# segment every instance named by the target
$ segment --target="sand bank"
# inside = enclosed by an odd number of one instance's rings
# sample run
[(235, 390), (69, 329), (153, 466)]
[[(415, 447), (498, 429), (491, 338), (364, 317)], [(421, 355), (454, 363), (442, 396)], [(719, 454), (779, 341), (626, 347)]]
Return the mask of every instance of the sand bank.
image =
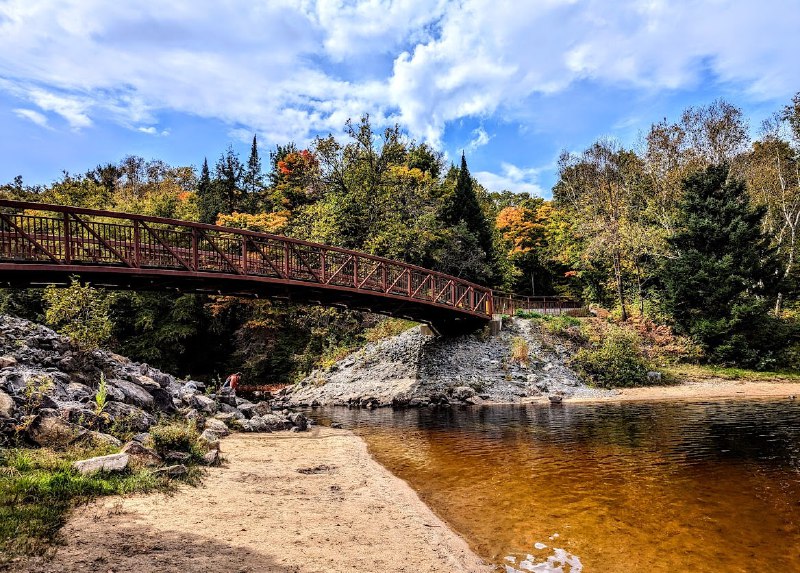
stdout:
[(58, 549), (52, 561), (30, 560), (11, 564), (14, 571), (64, 572), (68, 571), (209, 573), (223, 571), (250, 572), (434, 572), (444, 571), (477, 572), (491, 571), (448, 526), (433, 514), (404, 481), (398, 479), (371, 458), (363, 441), (348, 431), (317, 428), (303, 434), (234, 435), (221, 442), (226, 461), (223, 467), (210, 469), (200, 488), (184, 487), (173, 496), (156, 495), (109, 498), (75, 509), (61, 533), (66, 545)]

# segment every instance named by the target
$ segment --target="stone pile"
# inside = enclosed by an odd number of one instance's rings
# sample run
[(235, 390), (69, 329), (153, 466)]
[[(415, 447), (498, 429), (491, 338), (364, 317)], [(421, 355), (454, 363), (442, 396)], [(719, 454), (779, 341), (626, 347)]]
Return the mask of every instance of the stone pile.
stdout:
[[(501, 333), (491, 337), (475, 334), (446, 338), (426, 336), (418, 326), (391, 338), (369, 344), (325, 370), (316, 370), (289, 391), (282, 403), (288, 406), (310, 407), (328, 405), (369, 408), (382, 407), (432, 407), (462, 404), (473, 405), (522, 402), (553, 397), (593, 397), (612, 394), (616, 391), (589, 388), (568, 365), (573, 350), (564, 345), (545, 339), (537, 324), (530, 320), (514, 318), (505, 323)], [(512, 346), (516, 338), (528, 343), (529, 353), (527, 364), (512, 360)]]
[[(106, 350), (82, 351), (68, 339), (43, 326), (18, 318), (0, 315), (0, 444), (20, 439), (44, 446), (66, 446), (79, 440), (90, 440), (99, 444), (124, 445), (111, 434), (136, 432), (144, 433), (162, 417), (178, 417), (196, 421), (207, 441), (214, 442), (232, 430), (262, 432), (284, 430), (303, 431), (309, 424), (304, 415), (286, 410), (284, 396), (267, 396), (268, 400), (256, 403), (239, 398), (206, 395), (204, 383), (196, 381), (182, 381), (146, 364), (134, 362)], [(105, 402), (102, 398), (101, 380), (105, 381)], [(127, 455), (141, 455), (138, 451)]]

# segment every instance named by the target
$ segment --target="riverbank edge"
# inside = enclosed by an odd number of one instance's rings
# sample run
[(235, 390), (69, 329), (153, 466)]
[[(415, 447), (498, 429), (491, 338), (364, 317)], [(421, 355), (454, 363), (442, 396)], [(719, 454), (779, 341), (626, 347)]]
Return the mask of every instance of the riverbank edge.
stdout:
[[(649, 401), (688, 401), (770, 399), (783, 398), (800, 400), (800, 380), (781, 379), (753, 381), (714, 377), (687, 380), (671, 385), (624, 388), (616, 389), (616, 394), (597, 397), (565, 397), (562, 403), (569, 404)], [(534, 404), (543, 404), (549, 401), (544, 398), (536, 398), (517, 403)]]
[[(424, 503), (412, 487), (374, 459), (366, 441), (350, 430), (317, 427), (305, 434), (233, 434), (222, 441), (226, 462), (222, 467), (208, 469), (200, 487), (183, 487), (168, 497), (157, 494), (139, 494), (103, 498), (72, 510), (62, 531), (64, 542), (50, 558), (33, 557), (16, 559), (0, 570), (46, 573), (90, 567), (100, 563), (115, 570), (164, 571), (164, 563), (182, 562), (198, 573), (212, 572), (219, 564), (198, 553), (198, 546), (221, 542), (217, 534), (185, 545), (181, 541), (198, 533), (184, 529), (184, 524), (225, 519), (229, 530), (236, 531), (239, 525), (224, 518), (228, 515), (249, 515), (254, 503), (253, 491), (242, 490), (241, 474), (245, 469), (249, 481), (256, 477), (248, 463), (263, 471), (261, 483), (274, 486), (258, 488), (268, 513), (279, 510), (281, 516), (301, 515), (311, 501), (315, 512), (303, 519), (305, 544), (288, 543), (286, 528), (275, 527), (276, 514), (264, 518), (264, 526), (250, 545), (242, 532), (226, 549), (231, 560), (237, 560), (242, 571), (289, 571), (317, 571), (321, 560), (328, 561), (325, 571), (351, 571), (353, 567), (347, 556), (369, 555), (394, 559), (398, 566), (382, 569), (390, 571), (432, 571), (447, 570), (481, 573), (494, 571), (449, 524)], [(148, 533), (158, 542), (150, 551), (146, 551), (147, 542), (129, 553), (132, 530), (141, 539)], [(340, 539), (326, 543), (331, 534), (349, 515), (352, 519), (347, 528), (349, 543)], [(402, 555), (383, 555), (391, 551), (373, 538), (380, 532), (378, 541), (390, 540), (395, 553), (401, 546), (414, 563), (405, 563)], [(219, 499), (222, 514), (208, 514), (207, 504), (197, 503), (202, 498)], [(385, 510), (364, 514), (364, 498), (371, 504), (382, 504)], [(281, 557), (262, 554), (264, 547), (282, 547)], [(240, 492), (239, 503), (221, 503), (232, 492)], [(313, 488), (304, 495), (297, 495), (299, 489)], [(260, 446), (262, 457), (251, 457)], [(284, 473), (282, 481), (275, 481), (276, 473)], [(342, 492), (340, 498), (331, 497), (331, 492)], [(273, 565), (264, 567), (264, 557)], [(278, 451), (289, 457), (274, 456)], [(180, 514), (178, 523), (172, 517)]]

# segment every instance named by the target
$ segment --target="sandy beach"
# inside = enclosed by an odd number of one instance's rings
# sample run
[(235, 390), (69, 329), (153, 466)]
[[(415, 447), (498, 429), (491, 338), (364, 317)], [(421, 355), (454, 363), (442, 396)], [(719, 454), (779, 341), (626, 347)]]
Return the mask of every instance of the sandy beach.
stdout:
[(565, 399), (565, 403), (641, 401), (674, 400), (735, 399), (749, 399), (772, 398), (800, 399), (800, 382), (783, 380), (778, 379), (769, 381), (749, 381), (719, 378), (708, 378), (704, 379), (687, 381), (677, 385), (642, 387), (618, 389), (616, 394), (611, 396), (588, 398), (573, 398)]
[(10, 563), (12, 571), (61, 572), (67, 571), (211, 573), (224, 571), (300, 573), (323, 572), (482, 572), (491, 571), (448, 526), (432, 513), (403, 480), (398, 479), (371, 458), (363, 441), (348, 431), (316, 427), (308, 433), (236, 434), (221, 442), (226, 461), (223, 467), (209, 469), (201, 487), (182, 487), (176, 494), (106, 498), (74, 510), (61, 534), (64, 543), (51, 561), (32, 559)]

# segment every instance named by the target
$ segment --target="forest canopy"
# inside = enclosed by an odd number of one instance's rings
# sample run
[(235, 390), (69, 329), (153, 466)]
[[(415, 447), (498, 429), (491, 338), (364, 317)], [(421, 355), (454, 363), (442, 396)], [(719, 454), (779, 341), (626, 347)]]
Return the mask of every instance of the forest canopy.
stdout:
[[(696, 340), (708, 361), (757, 367), (794, 367), (798, 283), (797, 256), (800, 207), (800, 93), (759, 128), (755, 140), (741, 110), (723, 100), (685, 110), (677, 121), (662, 120), (653, 124), (634, 149), (602, 137), (580, 153), (562, 153), (551, 200), (508, 191), (489, 192), (470, 174), (466, 155), (450, 165), (436, 149), (408, 138), (398, 125), (377, 131), (367, 116), (347, 123), (345, 140), (320, 136), (305, 150), (290, 142), (263, 153), (255, 136), (246, 160), (228, 146), (215, 160), (202, 159), (199, 169), (131, 156), (75, 174), (66, 173), (50, 186), (26, 186), (20, 177), (0, 187), (1, 197), (164, 216), (280, 234), (359, 250), (413, 263), (518, 294), (562, 295), (607, 308), (621, 321), (635, 315), (666, 324)], [(242, 368), (251, 377), (287, 381), (359, 342), (378, 318), (347, 311), (200, 295), (100, 292), (109, 324), (104, 341), (135, 358), (186, 374), (201, 375)], [(42, 319), (64, 305), (57, 294), (38, 291), (4, 291), (0, 310)]]

